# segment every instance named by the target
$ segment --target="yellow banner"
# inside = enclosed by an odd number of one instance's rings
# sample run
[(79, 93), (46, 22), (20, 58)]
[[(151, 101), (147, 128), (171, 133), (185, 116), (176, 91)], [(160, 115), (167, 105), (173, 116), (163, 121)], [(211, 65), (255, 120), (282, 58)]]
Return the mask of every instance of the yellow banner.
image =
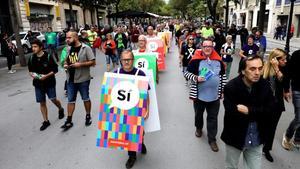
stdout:
[(24, 4), (25, 8), (26, 16), (30, 16), (30, 11), (29, 0), (24, 0)]
[(60, 14), (60, 9), (58, 5), (55, 6), (56, 13), (56, 17), (59, 17), (57, 18), (61, 17)]

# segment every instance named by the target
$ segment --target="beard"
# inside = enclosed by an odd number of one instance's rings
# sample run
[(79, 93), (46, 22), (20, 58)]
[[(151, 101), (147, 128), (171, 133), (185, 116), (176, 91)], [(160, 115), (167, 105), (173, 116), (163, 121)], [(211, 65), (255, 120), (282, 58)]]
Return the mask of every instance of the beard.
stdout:
[(70, 46), (74, 47), (76, 43), (75, 42), (75, 41), (71, 42), (70, 41), (69, 46)]

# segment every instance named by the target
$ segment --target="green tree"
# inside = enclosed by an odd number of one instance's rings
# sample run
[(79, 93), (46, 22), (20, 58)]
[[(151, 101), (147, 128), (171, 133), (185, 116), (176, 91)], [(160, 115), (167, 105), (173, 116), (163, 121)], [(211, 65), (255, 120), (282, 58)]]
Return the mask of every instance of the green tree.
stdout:
[(194, 0), (193, 2), (187, 5), (187, 15), (189, 19), (200, 17), (207, 17), (205, 16), (206, 10), (205, 6), (204, 3), (205, 5), (205, 0)]
[(173, 9), (179, 11), (180, 13), (183, 18), (186, 18), (188, 11), (188, 5), (193, 3), (193, 0), (169, 0), (169, 3)]

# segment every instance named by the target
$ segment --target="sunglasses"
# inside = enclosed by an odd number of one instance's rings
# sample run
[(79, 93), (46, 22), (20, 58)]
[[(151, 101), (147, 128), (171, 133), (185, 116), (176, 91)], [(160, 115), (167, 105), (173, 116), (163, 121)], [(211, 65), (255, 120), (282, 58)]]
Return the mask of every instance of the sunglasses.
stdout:
[(195, 40), (192, 38), (190, 39), (188, 40)]

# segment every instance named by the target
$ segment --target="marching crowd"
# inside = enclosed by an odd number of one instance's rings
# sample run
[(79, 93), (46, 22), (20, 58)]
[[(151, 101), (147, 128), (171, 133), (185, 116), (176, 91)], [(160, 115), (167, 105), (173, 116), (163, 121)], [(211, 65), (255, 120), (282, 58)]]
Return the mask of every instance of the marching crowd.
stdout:
[[(300, 90), (299, 61), (300, 50), (296, 51), (290, 56), (283, 50), (278, 48), (273, 49), (269, 55), (266, 54), (267, 41), (262, 31), (254, 27), (250, 32), (244, 27), (238, 30), (235, 25), (231, 25), (225, 37), (223, 24), (214, 24), (208, 21), (200, 25), (190, 22), (180, 22), (176, 20), (148, 25), (134, 24), (128, 26), (124, 25), (118, 25), (101, 29), (95, 26), (87, 26), (79, 31), (69, 30), (66, 34), (66, 47), (59, 58), (57, 54), (57, 37), (49, 26), (46, 36), (46, 45), (36, 39), (31, 40), (33, 54), (28, 61), (29, 73), (33, 80), (33, 84), (35, 89), (36, 101), (40, 106), (44, 122), (39, 130), (44, 130), (50, 126), (46, 102), (46, 95), (58, 109), (58, 118), (62, 120), (65, 116), (63, 107), (56, 97), (56, 82), (55, 75), (58, 71), (59, 66), (63, 67), (66, 73), (65, 89), (68, 100), (66, 121), (62, 127), (65, 132), (73, 126), (72, 119), (75, 108), (77, 93), (80, 93), (85, 109), (85, 125), (89, 126), (92, 122), (91, 115), (91, 100), (89, 96), (89, 88), (91, 80), (90, 68), (96, 65), (96, 51), (99, 50), (106, 55), (106, 70), (120, 73), (145, 76), (144, 72), (133, 67), (134, 56), (132, 52), (149, 52), (146, 46), (147, 39), (156, 37), (158, 32), (170, 31), (174, 37), (179, 51), (179, 65), (182, 69), (185, 84), (190, 87), (190, 98), (193, 102), (193, 106), (195, 114), (194, 122), (195, 128), (195, 136), (199, 138), (203, 136), (204, 114), (205, 110), (207, 114), (206, 124), (208, 143), (212, 151), (218, 152), (219, 148), (217, 143), (218, 123), (218, 117), (221, 101), (225, 107), (224, 126), (221, 137), (225, 144), (226, 154), (225, 158), (226, 164), (225, 169), (237, 169), (240, 155), (243, 154), (244, 168), (255, 169), (261, 168), (261, 160), (263, 153), (268, 161), (273, 162), (273, 158), (271, 154), (276, 129), (282, 113), (285, 109), (284, 100), (288, 101), (292, 100), (295, 116), (283, 135), (282, 147), (287, 150), (300, 146)], [(231, 70), (234, 55), (240, 57), (237, 77), (232, 77)], [(129, 158), (126, 164), (127, 169), (133, 167), (136, 159), (136, 152), (129, 152)], [(237, 35), (240, 35), (241, 47), (236, 46)], [(142, 153), (147, 154), (146, 147), (143, 143)], [(48, 51), (43, 51), (45, 46)]]

